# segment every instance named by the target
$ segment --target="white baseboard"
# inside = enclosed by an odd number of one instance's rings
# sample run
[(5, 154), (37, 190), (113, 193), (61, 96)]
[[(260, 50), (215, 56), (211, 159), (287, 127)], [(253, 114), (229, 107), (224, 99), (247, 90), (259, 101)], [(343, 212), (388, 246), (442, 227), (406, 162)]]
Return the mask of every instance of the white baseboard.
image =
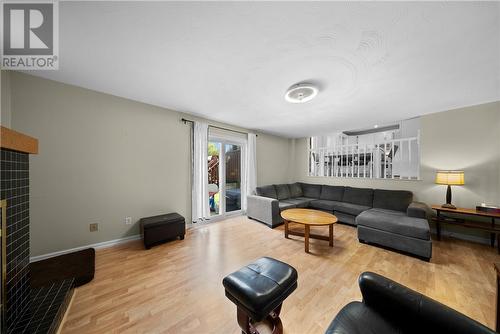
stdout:
[(97, 243), (81, 246), (74, 248), (58, 251), (41, 255), (30, 257), (30, 262), (34, 262), (65, 254), (85, 249), (90, 248), (100, 249), (105, 248), (111, 247), (116, 245), (132, 241), (141, 239), (141, 234), (131, 236)]

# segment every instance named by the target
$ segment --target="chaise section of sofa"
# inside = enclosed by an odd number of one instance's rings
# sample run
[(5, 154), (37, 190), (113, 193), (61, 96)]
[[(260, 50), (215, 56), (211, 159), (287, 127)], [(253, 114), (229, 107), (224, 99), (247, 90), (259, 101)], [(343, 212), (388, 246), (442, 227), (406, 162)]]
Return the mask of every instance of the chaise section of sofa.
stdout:
[(358, 238), (361, 242), (371, 243), (387, 247), (415, 255), (428, 260), (432, 255), (432, 244), (430, 234), (430, 228), (426, 218), (427, 214), (427, 207), (424, 203), (412, 202), (413, 194), (408, 191), (386, 190), (375, 189), (373, 195), (373, 208), (362, 212), (356, 218)]

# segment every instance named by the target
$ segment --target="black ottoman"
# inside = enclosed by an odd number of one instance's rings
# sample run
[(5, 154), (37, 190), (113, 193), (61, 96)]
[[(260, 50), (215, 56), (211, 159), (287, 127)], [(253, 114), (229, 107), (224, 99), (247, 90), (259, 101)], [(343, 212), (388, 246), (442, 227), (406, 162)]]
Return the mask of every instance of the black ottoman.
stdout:
[(140, 219), (141, 234), (143, 239), (144, 245), (146, 249), (150, 249), (152, 245), (164, 242), (178, 237), (182, 240), (184, 239), (185, 231), (185, 218), (175, 212), (167, 214), (144, 218)]
[(282, 303), (297, 287), (297, 279), (298, 275), (296, 270), (288, 264), (269, 257), (263, 257), (254, 262), (227, 276), (223, 280), (223, 284), (225, 288), (225, 294), (237, 307), (237, 319), (243, 333), (248, 334), (259, 333), (253, 325), (265, 319), (269, 321), (273, 327), (272, 334), (280, 334), (284, 331), (279, 316), (281, 309)]
[(52, 284), (55, 282), (70, 279), (74, 279), (74, 283), (75, 287), (83, 285), (93, 280), (95, 271), (95, 249), (93, 248), (83, 250), (57, 256), (43, 260), (30, 263), (29, 265), (30, 277), (30, 284), (32, 288), (38, 288)]

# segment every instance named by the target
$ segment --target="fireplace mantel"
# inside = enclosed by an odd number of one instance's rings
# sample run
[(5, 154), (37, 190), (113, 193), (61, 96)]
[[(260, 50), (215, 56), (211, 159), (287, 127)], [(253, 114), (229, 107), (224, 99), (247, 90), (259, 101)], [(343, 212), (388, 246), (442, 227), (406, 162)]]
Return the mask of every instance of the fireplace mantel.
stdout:
[(1, 148), (3, 148), (20, 152), (31, 154), (38, 154), (38, 139), (32, 137), (5, 127), (0, 126), (0, 144)]

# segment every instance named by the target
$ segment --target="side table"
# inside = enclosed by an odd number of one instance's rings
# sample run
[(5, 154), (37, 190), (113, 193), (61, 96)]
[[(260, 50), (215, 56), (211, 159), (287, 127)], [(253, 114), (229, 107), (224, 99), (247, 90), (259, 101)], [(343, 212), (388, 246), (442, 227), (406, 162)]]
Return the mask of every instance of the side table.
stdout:
[[(495, 239), (497, 239), (498, 252), (500, 255), (500, 225), (496, 225), (496, 220), (500, 219), (500, 214), (497, 213), (485, 212), (470, 208), (459, 208), (455, 209), (445, 208), (439, 205), (433, 205), (431, 208), (437, 212), (437, 216), (431, 219), (436, 223), (437, 240), (441, 240), (441, 228), (443, 224), (454, 225), (472, 229), (485, 231), (490, 233), (490, 242), (492, 248), (495, 244)], [(479, 217), (488, 218), (491, 222), (483, 222), (471, 220), (472, 217)], [(448, 214), (453, 214), (453, 217)]]

